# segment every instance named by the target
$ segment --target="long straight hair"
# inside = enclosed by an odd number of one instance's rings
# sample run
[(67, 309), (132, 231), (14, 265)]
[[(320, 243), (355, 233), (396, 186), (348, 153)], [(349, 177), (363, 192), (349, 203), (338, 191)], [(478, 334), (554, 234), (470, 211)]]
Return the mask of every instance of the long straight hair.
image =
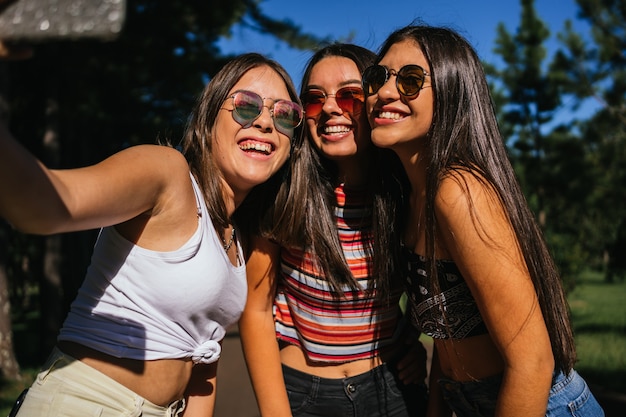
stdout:
[[(426, 216), (426, 255), (429, 265), (429, 276), (436, 277), (436, 249), (437, 224), (435, 212), (435, 200), (441, 180), (452, 172), (461, 170), (473, 175), (495, 191), (503, 206), (513, 229), (534, 285), (550, 337), (552, 349), (557, 366), (566, 373), (571, 370), (576, 359), (575, 347), (569, 316), (569, 312), (560, 276), (535, 219), (520, 188), (499, 130), (492, 100), (482, 65), (475, 51), (467, 41), (453, 30), (421, 25), (410, 25), (396, 31), (389, 36), (379, 51), (378, 61), (386, 54), (392, 45), (407, 40), (415, 43), (423, 53), (430, 66), (432, 87), (434, 98), (433, 121), (429, 132), (425, 158), (427, 163), (425, 212)], [(436, 279), (432, 279), (433, 290), (437, 290)]]
[[(284, 246), (300, 248), (313, 255), (336, 296), (342, 296), (345, 288), (357, 289), (358, 285), (347, 264), (338, 234), (334, 210), (337, 203), (334, 190), (339, 180), (335, 163), (324, 156), (307, 136), (294, 147), (288, 179), (277, 198), (274, 211), (264, 234)], [(365, 246), (366, 254), (371, 258), (370, 275), (370, 289), (375, 289), (381, 298), (389, 296), (391, 286), (397, 287), (397, 265), (399, 238), (396, 220), (401, 218), (396, 214), (397, 196), (401, 189), (396, 175), (403, 179), (405, 175), (395, 154), (388, 150), (372, 148), (372, 165), (367, 174), (367, 190), (371, 199), (372, 226), (365, 233), (370, 246)], [(329, 57), (344, 57), (354, 62), (360, 72), (375, 62), (376, 54), (358, 45), (337, 43), (329, 45), (316, 52), (307, 63), (301, 86), (301, 95), (305, 92), (314, 66), (323, 59)], [(369, 130), (364, 108), (360, 116), (360, 128)]]

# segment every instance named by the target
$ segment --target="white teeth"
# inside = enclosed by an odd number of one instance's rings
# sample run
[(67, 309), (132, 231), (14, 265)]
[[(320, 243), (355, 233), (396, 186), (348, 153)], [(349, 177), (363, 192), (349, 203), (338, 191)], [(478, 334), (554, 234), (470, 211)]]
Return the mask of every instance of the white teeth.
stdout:
[(389, 119), (398, 120), (402, 118), (402, 115), (398, 113), (386, 111), (379, 113), (379, 118)]
[(240, 149), (241, 149), (245, 151), (252, 150), (258, 151), (267, 154), (271, 153), (271, 145), (267, 144), (259, 143), (254, 143), (246, 142), (248, 143), (240, 144)]
[(335, 133), (346, 133), (350, 131), (352, 129), (348, 126), (340, 125), (335, 125), (333, 126), (325, 126), (324, 131), (324, 132), (328, 134)]

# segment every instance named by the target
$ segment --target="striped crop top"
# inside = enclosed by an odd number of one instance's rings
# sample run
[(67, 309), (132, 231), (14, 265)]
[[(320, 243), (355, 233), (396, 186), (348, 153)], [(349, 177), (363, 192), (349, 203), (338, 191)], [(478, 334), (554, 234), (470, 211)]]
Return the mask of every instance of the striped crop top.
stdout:
[(405, 327), (398, 301), (401, 294), (400, 288), (392, 293), (388, 302), (376, 299), (376, 291), (366, 291), (370, 280), (369, 272), (371, 261), (364, 248), (370, 241), (371, 211), (366, 204), (365, 190), (347, 189), (340, 185), (335, 191), (337, 202), (335, 213), (340, 241), (348, 264), (361, 289), (355, 292), (346, 286), (344, 297), (333, 297), (332, 288), (326, 280), (310, 254), (294, 248), (281, 248), (281, 269), (277, 296), (274, 303), (276, 334), (279, 341), (299, 346), (311, 361), (340, 363), (379, 356), (381, 350), (395, 342)]

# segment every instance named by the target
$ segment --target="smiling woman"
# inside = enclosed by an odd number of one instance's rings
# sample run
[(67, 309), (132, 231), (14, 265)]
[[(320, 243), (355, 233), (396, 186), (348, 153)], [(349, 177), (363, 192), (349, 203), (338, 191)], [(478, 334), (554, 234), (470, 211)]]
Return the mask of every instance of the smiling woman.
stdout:
[(497, 124), (488, 86), (481, 62), (469, 43), (451, 29), (426, 26), (407, 26), (392, 33), (382, 46), (376, 64), (366, 70), (363, 77), (368, 118), (372, 127), (372, 140), (376, 145), (393, 150), (402, 163), (411, 185), (406, 188), (405, 227), (403, 237), (403, 269), (411, 321), (415, 327), (435, 339), (429, 389), (429, 414), (441, 416), (454, 414), (459, 417), (522, 416), (604, 416), (603, 412), (585, 382), (573, 368), (576, 358), (573, 336), (561, 280), (543, 238), (518, 184)]
[(246, 285), (243, 249), (233, 223), (234, 215), (251, 192), (257, 192), (257, 201), (274, 202), (275, 185), (290, 154), (292, 140), (301, 136), (302, 113), (294, 86), (281, 65), (258, 54), (246, 54), (233, 59), (208, 83), (199, 99), (182, 142), (182, 153), (169, 146), (142, 145), (128, 148), (95, 165), (80, 169), (52, 170), (44, 166), (14, 140), (5, 125), (0, 125), (0, 215), (23, 232), (45, 234), (101, 228), (84, 282), (59, 335), (57, 345), (17, 412), (17, 416), (59, 415), (81, 417), (88, 415), (115, 416), (121, 415), (174, 416), (185, 410), (185, 417), (213, 415), (216, 371), (226, 327), (237, 321), (245, 304)]
[(248, 264), (248, 300), (239, 326), (246, 360), (262, 416), (370, 416), (405, 417), (423, 415), (425, 403), (425, 351), (408, 330), (399, 305), (401, 287), (396, 270), (399, 239), (394, 238), (399, 228), (390, 214), (395, 212), (394, 185), (400, 167), (392, 153), (372, 147), (363, 103), (364, 95), (361, 85), (361, 71), (373, 62), (374, 53), (355, 45), (333, 44), (316, 52), (307, 65), (301, 94), (305, 110), (307, 136), (294, 151), (289, 173), (270, 216), (251, 239), (253, 244)]

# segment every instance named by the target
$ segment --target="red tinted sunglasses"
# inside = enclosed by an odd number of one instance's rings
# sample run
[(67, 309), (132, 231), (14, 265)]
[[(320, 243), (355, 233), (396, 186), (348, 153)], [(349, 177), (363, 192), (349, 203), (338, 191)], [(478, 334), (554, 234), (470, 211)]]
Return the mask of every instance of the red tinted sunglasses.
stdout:
[(364, 93), (361, 87), (348, 86), (340, 89), (334, 94), (328, 94), (321, 90), (313, 89), (306, 91), (303, 95), (302, 100), (306, 117), (317, 117), (322, 111), (324, 105), (328, 97), (334, 97), (339, 107), (344, 111), (354, 115), (360, 112), (363, 106), (364, 98)]

